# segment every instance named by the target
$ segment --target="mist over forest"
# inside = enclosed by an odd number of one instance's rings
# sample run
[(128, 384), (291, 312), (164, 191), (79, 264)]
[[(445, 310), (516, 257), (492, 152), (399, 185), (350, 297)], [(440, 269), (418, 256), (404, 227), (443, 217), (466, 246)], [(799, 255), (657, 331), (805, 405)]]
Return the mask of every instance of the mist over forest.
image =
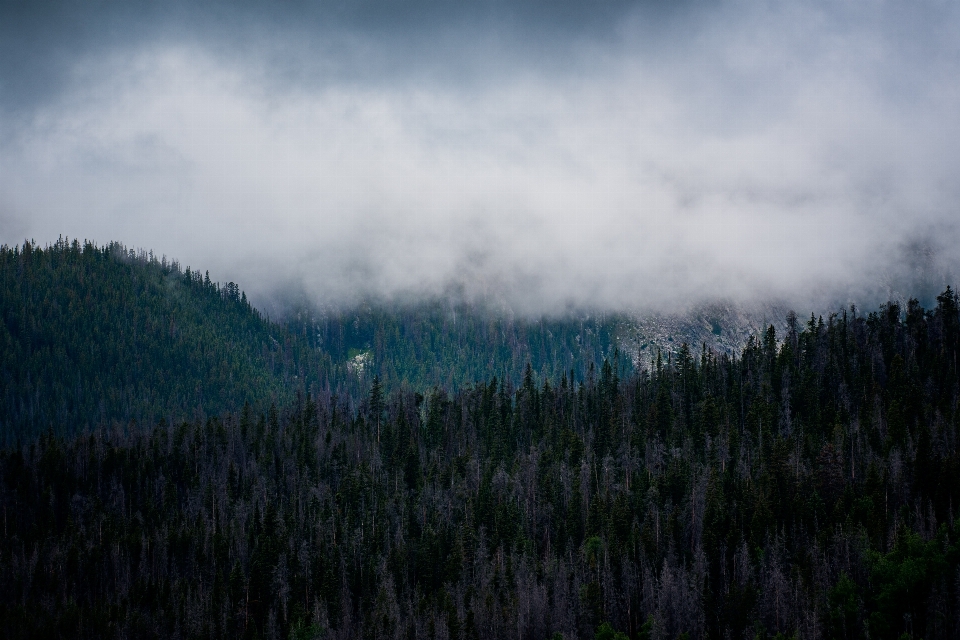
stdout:
[(11, 1), (0, 5), (0, 626), (6, 638), (485, 639), (640, 640), (960, 637), (960, 181), (960, 5), (939, 0), (842, 2), (483, 0), (467, 3), (426, 0), (59, 3)]
[[(363, 307), (344, 313), (271, 320), (255, 309), (238, 285), (144, 252), (62, 239), (52, 246), (0, 247), (0, 370), (6, 383), (0, 396), (0, 495), (5, 517), (0, 553), (0, 622), (11, 637), (520, 638), (905, 637), (952, 638), (960, 631), (960, 545), (954, 505), (960, 497), (960, 375), (960, 297), (948, 286), (927, 309), (915, 298), (864, 313), (854, 307), (804, 319), (791, 312), (733, 349), (691, 345), (671, 330), (663, 347), (644, 342), (633, 357), (623, 338), (642, 328), (614, 315), (527, 321), (448, 302), (403, 308)], [(714, 318), (713, 338), (731, 329)]]
[(701, 301), (763, 302), (774, 297), (796, 308), (830, 309), (853, 302), (874, 308), (897, 293), (909, 297), (918, 278), (934, 281), (924, 293), (929, 303), (957, 273), (958, 65), (958, 9), (948, 2), (831, 3), (806, 0), (786, 6), (733, 2), (483, 2), (370, 2), (283, 5), (166, 3), (163, 7), (105, 1), (96, 6), (8, 3), (0, 27), (0, 241), (12, 246), (30, 238), (44, 245), (62, 235), (104, 243), (117, 240), (209, 269), (221, 280), (239, 282), (261, 307), (303, 294), (316, 304), (350, 305), (366, 298), (409, 299), (458, 291), (503, 300), (518, 313), (557, 313), (574, 306), (671, 312)]

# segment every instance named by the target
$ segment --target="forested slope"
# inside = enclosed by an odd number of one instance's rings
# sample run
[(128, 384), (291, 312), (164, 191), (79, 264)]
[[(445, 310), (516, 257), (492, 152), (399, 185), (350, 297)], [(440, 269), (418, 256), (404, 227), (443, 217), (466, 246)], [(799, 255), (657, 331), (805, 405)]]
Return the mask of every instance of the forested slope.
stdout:
[(306, 348), (281, 327), (260, 316), (233, 282), (221, 287), (199, 272), (112, 244), (102, 247), (63, 240), (45, 249), (28, 243), (16, 248), (0, 247), (0, 375), (3, 381), (0, 397), (0, 435), (7, 441), (16, 436), (32, 436), (45, 429), (70, 432), (113, 421), (149, 423), (164, 417), (180, 419), (202, 412), (216, 414), (249, 402), (266, 407), (272, 401), (287, 402), (303, 381), (320, 382), (330, 363), (321, 354)]
[(618, 353), (617, 333), (625, 318), (614, 314), (571, 314), (559, 317), (525, 317), (478, 302), (434, 299), (408, 303), (363, 303), (353, 307), (316, 314), (305, 313), (288, 321), (289, 330), (308, 339), (314, 347), (327, 353), (336, 361), (349, 363), (352, 369), (362, 368), (369, 380), (376, 375), (387, 388), (406, 388), (423, 391), (438, 386), (452, 390), (495, 377), (519, 382), (529, 364), (538, 379), (557, 378), (573, 369), (578, 377), (584, 377), (591, 366), (597, 367), (606, 359), (618, 359), (622, 367), (633, 369), (630, 354)]
[[(0, 247), (0, 442), (45, 432), (71, 433), (106, 423), (152, 423), (163, 418), (175, 420), (236, 409), (247, 402), (260, 409), (292, 401), (297, 390), (360, 398), (378, 376), (386, 389), (404, 388), (425, 391), (437, 385), (453, 390), (495, 376), (519, 381), (528, 362), (542, 379), (573, 369), (579, 375), (616, 353), (616, 319), (600, 316), (531, 320), (494, 312), (481, 306), (435, 301), (409, 305), (369, 304), (329, 312), (316, 319), (308, 315), (272, 322), (255, 310), (236, 284), (211, 282), (209, 275), (114, 243), (106, 246), (62, 240), (44, 249), (28, 242), (20, 247)], [(626, 367), (631, 363), (624, 353), (618, 360)]]
[(140, 432), (102, 431), (69, 440), (48, 436), (0, 456), (4, 529), (0, 563), (0, 626), (16, 637), (59, 633), (80, 637), (567, 638), (613, 637), (615, 630), (636, 638), (720, 637), (948, 638), (960, 636), (960, 544), (956, 508), (960, 495), (960, 463), (957, 358), (960, 346), (957, 297), (948, 289), (929, 313), (913, 303), (864, 316), (846, 313), (795, 325), (780, 341), (771, 329), (735, 357), (688, 349), (648, 371), (625, 375), (609, 364), (581, 378), (565, 376), (537, 384), (531, 371), (515, 388), (496, 379), (454, 392), (382, 396), (378, 387), (357, 407), (329, 394), (306, 396), (263, 416), (249, 410)]

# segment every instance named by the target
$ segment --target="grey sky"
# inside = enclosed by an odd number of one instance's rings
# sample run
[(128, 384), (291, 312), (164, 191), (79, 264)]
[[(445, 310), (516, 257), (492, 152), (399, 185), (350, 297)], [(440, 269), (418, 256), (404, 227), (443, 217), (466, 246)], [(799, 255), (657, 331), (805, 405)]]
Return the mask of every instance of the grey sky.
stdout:
[(518, 310), (551, 311), (571, 305), (665, 309), (709, 299), (779, 297), (803, 304), (909, 291), (921, 277), (942, 282), (957, 272), (960, 143), (960, 9), (951, 2), (903, 2), (474, 3), (377, 1), (357, 3), (293, 3), (266, 10), (253, 5), (172, 3), (4, 4), (0, 16), (0, 242), (53, 241), (61, 234), (152, 249), (239, 283), (259, 300), (300, 288), (321, 304), (348, 302), (358, 296), (435, 294), (453, 287), (503, 298)]

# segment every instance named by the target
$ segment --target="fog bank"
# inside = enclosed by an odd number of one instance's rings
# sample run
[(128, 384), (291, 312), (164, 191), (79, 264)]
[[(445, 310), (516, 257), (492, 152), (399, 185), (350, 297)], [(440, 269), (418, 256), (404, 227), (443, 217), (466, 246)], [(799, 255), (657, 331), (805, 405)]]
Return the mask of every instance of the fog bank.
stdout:
[(709, 300), (784, 300), (798, 308), (940, 289), (957, 274), (960, 149), (960, 8), (950, 3), (750, 3), (612, 4), (597, 12), (583, 4), (483, 4), (460, 10), (432, 3), (371, 3), (263, 12), (212, 5), (201, 11), (174, 4), (166, 11), (106, 4), (73, 27), (68, 15), (6, 9), (5, 22), (34, 35), (0, 47), (0, 242), (54, 241), (60, 234), (149, 248), (238, 283), (261, 305), (300, 293), (318, 305), (348, 304), (369, 295), (389, 299), (437, 295), (449, 291), (495, 298), (522, 312), (538, 313), (585, 307), (671, 311)]

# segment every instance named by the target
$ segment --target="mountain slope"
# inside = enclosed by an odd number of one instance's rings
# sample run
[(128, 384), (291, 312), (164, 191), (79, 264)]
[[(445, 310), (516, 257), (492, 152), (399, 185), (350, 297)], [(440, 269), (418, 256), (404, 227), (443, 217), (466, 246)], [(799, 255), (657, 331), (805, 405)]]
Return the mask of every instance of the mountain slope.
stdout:
[[(404, 386), (425, 391), (438, 385), (451, 390), (495, 377), (519, 383), (529, 363), (538, 379), (556, 379), (573, 371), (580, 380), (588, 376), (591, 365), (596, 368), (606, 359), (615, 360), (618, 347), (616, 333), (623, 319), (618, 316), (575, 314), (561, 318), (525, 318), (477, 304), (441, 299), (406, 304), (366, 303), (350, 308), (313, 314), (305, 313), (288, 325), (291, 331), (307, 336), (315, 348), (324, 350), (334, 361), (348, 363), (352, 372), (370, 379), (376, 374), (387, 386)], [(620, 354), (621, 366), (632, 368), (629, 353)]]
[(101, 247), (62, 240), (43, 249), (28, 241), (21, 247), (0, 247), (0, 374), (4, 383), (0, 398), (0, 440), (31, 435), (49, 429), (65, 434), (111, 421), (144, 423), (166, 418), (177, 420), (239, 409), (246, 401), (264, 411), (271, 402), (288, 402), (298, 390), (361, 399), (377, 375), (386, 389), (405, 388), (425, 392), (435, 386), (459, 388), (493, 377), (519, 382), (529, 362), (539, 379), (554, 378), (573, 370), (580, 379), (588, 376), (590, 367), (616, 355), (615, 318), (585, 316), (554, 320), (529, 320), (439, 300), (407, 305), (362, 305), (317, 316), (292, 317), (285, 323), (270, 322), (253, 308), (234, 282), (223, 286), (190, 269), (114, 243)]
[(51, 428), (70, 431), (105, 421), (152, 421), (164, 416), (179, 418), (196, 412), (218, 413), (248, 401), (257, 404), (289, 396), (298, 383), (293, 377), (310, 370), (315, 380), (323, 366), (322, 355), (303, 349), (279, 326), (265, 320), (231, 282), (222, 288), (197, 272), (128, 251), (116, 243), (103, 247), (62, 240), (44, 250), (27, 242), (21, 247), (0, 249), (0, 373), (4, 382), (0, 402), (0, 426), (5, 437)]
[(5, 517), (0, 541), (0, 625), (7, 637), (362, 638), (616, 638), (615, 629), (632, 638), (960, 638), (960, 523), (955, 510), (960, 501), (960, 302), (949, 288), (933, 310), (893, 304), (868, 315), (845, 313), (795, 326), (779, 343), (771, 330), (736, 355), (681, 352), (653, 370), (621, 378), (606, 364), (592, 381), (535, 384), (530, 375), (511, 393), (500, 380), (451, 393), (370, 395), (370, 403), (352, 410), (337, 397), (310, 397), (257, 417), (249, 411), (135, 431), (98, 430), (84, 438), (41, 437), (30, 446), (0, 448), (0, 507)]
[(583, 312), (560, 317), (518, 317), (507, 309), (448, 298), (405, 303), (370, 302), (322, 312), (302, 310), (281, 323), (270, 322), (259, 313), (232, 282), (222, 287), (197, 271), (113, 244), (102, 247), (63, 240), (42, 249), (33, 244), (0, 248), (0, 373), (4, 382), (0, 400), (0, 433), (4, 439), (51, 429), (67, 433), (105, 422), (148, 422), (235, 410), (247, 402), (264, 409), (272, 402), (289, 400), (297, 390), (362, 399), (377, 376), (386, 390), (405, 388), (425, 393), (437, 385), (452, 391), (495, 377), (517, 385), (529, 364), (539, 382), (572, 375), (581, 381), (595, 374), (605, 360), (614, 361), (619, 374), (628, 375), (636, 366), (651, 367), (658, 351), (675, 357), (684, 341), (696, 352), (700, 343), (730, 354), (742, 348), (748, 335), (761, 334), (770, 316), (782, 333), (784, 314), (773, 308), (752, 314), (737, 309), (709, 308), (685, 315), (596, 314)]

